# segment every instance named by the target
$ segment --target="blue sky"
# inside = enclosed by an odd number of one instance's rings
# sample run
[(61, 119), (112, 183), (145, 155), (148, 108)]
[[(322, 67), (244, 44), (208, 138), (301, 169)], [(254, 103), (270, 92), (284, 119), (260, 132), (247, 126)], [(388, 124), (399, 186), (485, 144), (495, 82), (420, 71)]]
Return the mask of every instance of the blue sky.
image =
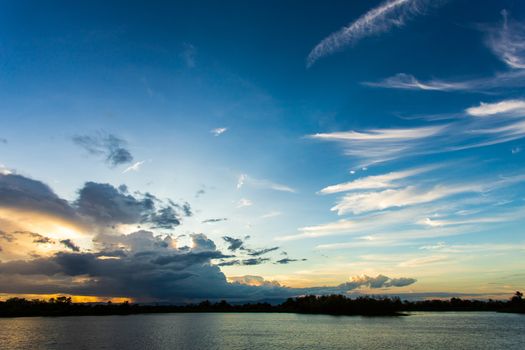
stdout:
[[(418, 280), (395, 289), (395, 282), (381, 287), (381, 293), (469, 293), (473, 295), (503, 295), (523, 287), (525, 238), (522, 229), (525, 216), (523, 161), (525, 146), (525, 10), (521, 1), (464, 1), (389, 0), (385, 1), (331, 1), (327, 2), (273, 1), (240, 2), (94, 1), (88, 3), (19, 1), (0, 5), (0, 161), (2, 173), (46, 184), (75, 211), (75, 218), (59, 219), (84, 225), (74, 233), (50, 224), (57, 211), (38, 209), (40, 225), (15, 217), (36, 211), (27, 198), (15, 203), (11, 179), (0, 190), (0, 230), (19, 238), (0, 241), (0, 261), (19, 261), (34, 255), (52, 257), (67, 248), (64, 244), (32, 245), (28, 236), (13, 233), (28, 228), (56, 241), (75, 238), (81, 254), (102, 249), (99, 243), (132, 234), (143, 221), (119, 220), (92, 223), (100, 218), (79, 205), (86, 182), (128, 187), (126, 194), (137, 199), (149, 192), (167, 206), (168, 200), (191, 205), (192, 215), (179, 214), (180, 224), (148, 227), (153, 237), (170, 235), (179, 249), (202, 233), (215, 244), (214, 250), (229, 251), (225, 236), (242, 239), (246, 250), (208, 261), (234, 283), (263, 284), (242, 278), (248, 275), (296, 288), (334, 286), (362, 275)], [(252, 265), (242, 262), (253, 249), (280, 248), (257, 256), (265, 258)], [(32, 294), (31, 287), (0, 292)], [(370, 284), (362, 283), (357, 292), (375, 292)], [(30, 186), (20, 192), (34, 199)], [(120, 247), (132, 248), (123, 238)], [(126, 296), (124, 290), (111, 295)]]

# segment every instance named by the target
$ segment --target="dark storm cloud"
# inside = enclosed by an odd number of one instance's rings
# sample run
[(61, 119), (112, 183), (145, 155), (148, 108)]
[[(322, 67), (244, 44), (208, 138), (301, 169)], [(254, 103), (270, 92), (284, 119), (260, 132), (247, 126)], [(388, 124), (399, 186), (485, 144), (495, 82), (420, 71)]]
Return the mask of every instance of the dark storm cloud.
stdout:
[(70, 239), (66, 239), (58, 241), (66, 247), (70, 249), (75, 252), (79, 252), (80, 250), (80, 248)]
[(172, 207), (164, 207), (153, 213), (149, 215), (148, 220), (153, 226), (153, 228), (157, 228), (170, 229), (176, 226), (180, 225), (181, 222), (178, 215)]
[(228, 243), (228, 245), (227, 249), (231, 251), (235, 251), (243, 248), (244, 242), (242, 239), (235, 238), (228, 236), (222, 236), (223, 240)]
[(148, 224), (153, 228), (172, 229), (181, 223), (180, 217), (188, 214), (191, 210), (188, 203), (180, 205), (169, 200), (165, 203), (149, 193), (141, 193), (129, 194), (127, 187), (120, 186), (117, 188), (109, 184), (104, 184), (91, 182), (87, 182), (79, 192), (79, 196), (75, 203), (78, 212), (95, 220), (97, 223), (105, 225), (124, 224), (132, 224), (139, 223)]
[(73, 220), (77, 217), (75, 211), (68, 202), (60, 198), (46, 185), (39, 181), (15, 174), (0, 174), (0, 206), (3, 207), (39, 212), (45, 214), (49, 214)]
[(263, 255), (268, 253), (279, 249), (279, 247), (274, 247), (270, 248), (266, 248), (257, 250), (248, 250), (248, 253), (246, 253), (250, 256), (258, 256)]
[[(212, 261), (229, 257), (216, 250), (212, 241), (202, 234), (192, 235), (192, 249), (179, 249), (172, 246), (162, 247), (155, 243), (166, 239), (147, 231), (139, 231), (128, 236), (112, 237), (113, 242), (125, 247), (118, 250), (93, 252), (61, 252), (49, 257), (37, 257), (31, 260), (19, 260), (0, 263), (0, 293), (60, 293), (101, 296), (125, 296), (145, 300), (180, 302), (207, 299), (217, 300), (222, 299), (245, 301), (269, 298), (283, 298), (307, 294), (345, 293), (363, 286), (377, 288), (415, 283), (414, 279), (405, 278), (391, 279), (385, 276), (354, 278), (351, 282), (332, 287), (300, 288), (290, 288), (281, 286), (277, 283), (261, 283), (257, 286), (246, 285), (238, 282), (229, 283), (224, 275)], [(218, 264), (224, 266), (236, 264), (253, 265), (270, 260), (265, 258), (255, 258), (242, 260), (223, 261)]]
[(95, 219), (99, 222), (109, 224), (121, 223), (126, 224), (137, 223), (141, 221), (145, 213), (153, 210), (155, 206), (154, 201), (150, 198), (146, 197), (138, 199), (133, 196), (120, 191), (116, 188), (109, 184), (103, 184), (91, 182), (86, 182), (84, 186), (79, 192), (79, 196), (75, 204), (80, 213)]
[(202, 223), (214, 223), (223, 221), (227, 221), (229, 219), (225, 218), (213, 218), (211, 219), (207, 219), (202, 221)]
[(102, 132), (95, 135), (78, 135), (73, 137), (72, 139), (75, 144), (81, 147), (90, 154), (105, 157), (106, 163), (113, 167), (123, 164), (129, 163), (134, 159), (130, 152), (126, 147), (127, 143), (123, 140), (112, 134), (107, 134)]

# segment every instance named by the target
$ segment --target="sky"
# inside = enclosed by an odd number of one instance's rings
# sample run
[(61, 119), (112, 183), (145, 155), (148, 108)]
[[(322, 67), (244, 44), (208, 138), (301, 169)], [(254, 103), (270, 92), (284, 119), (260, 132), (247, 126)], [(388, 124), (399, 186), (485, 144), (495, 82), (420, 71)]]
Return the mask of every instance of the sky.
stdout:
[(479, 1), (453, 0), (315, 1), (88, 1), (2, 1), (0, 12), (0, 297), (68, 294), (80, 300), (121, 300), (183, 302), (205, 299), (270, 300), (305, 294), (396, 295), (411, 299), (454, 296), (506, 298), (525, 286), (525, 168), (525, 4), (518, 0)]

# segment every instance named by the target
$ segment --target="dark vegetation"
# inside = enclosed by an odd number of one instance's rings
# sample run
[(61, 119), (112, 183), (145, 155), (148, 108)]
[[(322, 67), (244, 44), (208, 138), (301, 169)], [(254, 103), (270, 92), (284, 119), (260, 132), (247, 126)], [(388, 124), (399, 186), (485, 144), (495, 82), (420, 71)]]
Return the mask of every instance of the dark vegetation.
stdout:
[(446, 300), (402, 301), (398, 298), (359, 297), (354, 300), (341, 295), (317, 296), (312, 295), (288, 299), (279, 305), (273, 305), (266, 303), (250, 303), (242, 305), (233, 305), (223, 301), (216, 303), (205, 301), (198, 304), (176, 305), (155, 305), (123, 303), (73, 303), (70, 297), (51, 298), (47, 301), (41, 300), (28, 300), (21, 298), (12, 298), (0, 303), (0, 317), (37, 316), (107, 315), (123, 315), (143, 313), (163, 313), (212, 312), (272, 312), (341, 315), (363, 315), (376, 316), (401, 315), (405, 312), (416, 311), (489, 311), (525, 313), (525, 300), (522, 293), (518, 292), (508, 301), (494, 300), (483, 301), (477, 300), (464, 300), (457, 298)]

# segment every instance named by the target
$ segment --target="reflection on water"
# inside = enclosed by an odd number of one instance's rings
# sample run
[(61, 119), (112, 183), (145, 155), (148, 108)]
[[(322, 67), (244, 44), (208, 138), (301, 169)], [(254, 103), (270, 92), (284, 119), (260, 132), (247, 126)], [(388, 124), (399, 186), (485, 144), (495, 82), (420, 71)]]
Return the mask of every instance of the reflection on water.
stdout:
[(341, 317), (318, 315), (274, 314), (159, 314), (120, 316), (97, 316), (42, 318), (22, 318), (0, 319), (0, 348), (6, 349), (211, 349), (233, 350), (238, 349), (521, 349), (525, 348), (525, 315), (474, 312), (468, 313), (414, 313), (408, 317)]

